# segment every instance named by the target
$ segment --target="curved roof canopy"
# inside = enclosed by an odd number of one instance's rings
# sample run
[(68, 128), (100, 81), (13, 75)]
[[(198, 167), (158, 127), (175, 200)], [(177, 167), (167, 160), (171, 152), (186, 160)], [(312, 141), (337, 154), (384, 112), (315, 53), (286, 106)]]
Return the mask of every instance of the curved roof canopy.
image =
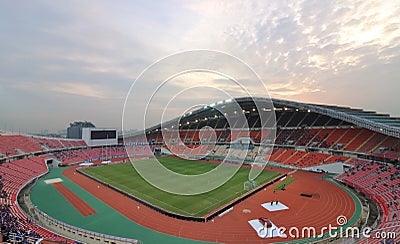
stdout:
[(348, 122), (360, 127), (362, 127), (380, 133), (398, 138), (400, 138), (400, 118), (392, 117), (388, 114), (380, 114), (374, 111), (365, 111), (361, 109), (357, 109), (348, 107), (336, 106), (329, 105), (309, 104), (297, 102), (283, 100), (277, 99), (272, 99), (274, 104), (278, 104), (300, 108), (307, 109), (313, 112), (325, 115)]
[[(323, 115), (339, 120), (373, 131), (400, 139), (400, 118), (392, 117), (388, 114), (381, 114), (374, 111), (367, 111), (360, 109), (341, 106), (316, 104), (304, 103), (278, 99), (272, 99), (274, 107), (289, 107), (304, 110)], [(242, 98), (234, 98), (235, 102), (231, 99), (217, 102), (183, 115), (181, 118), (176, 118), (170, 121), (166, 121), (164, 125), (168, 125), (170, 122), (184, 118), (194, 117), (207, 114), (213, 111), (215, 107), (228, 105), (233, 102), (241, 104), (244, 106), (247, 104), (253, 104), (252, 101), (263, 102), (270, 104), (268, 98), (256, 97), (255, 98), (249, 97), (244, 97)], [(147, 129), (146, 131), (151, 131), (160, 128), (160, 124)]]

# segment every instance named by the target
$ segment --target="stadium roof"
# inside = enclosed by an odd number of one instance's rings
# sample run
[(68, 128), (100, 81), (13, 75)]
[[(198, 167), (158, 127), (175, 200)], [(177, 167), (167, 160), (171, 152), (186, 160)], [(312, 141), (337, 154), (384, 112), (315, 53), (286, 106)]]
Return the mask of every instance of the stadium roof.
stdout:
[(366, 111), (359, 109), (347, 107), (327, 105), (311, 104), (302, 103), (276, 99), (272, 99), (273, 103), (301, 108), (308, 109), (313, 112), (319, 113), (325, 115), (351, 123), (357, 126), (361, 127), (384, 134), (398, 138), (400, 138), (400, 118), (396, 117), (392, 117), (388, 114), (380, 114), (374, 111)]
[[(397, 138), (400, 138), (400, 118), (392, 117), (387, 114), (380, 114), (374, 111), (366, 111), (361, 109), (339, 106), (306, 103), (290, 101), (278, 99), (271, 99), (274, 107), (289, 107), (301, 109), (316, 113), (347, 122), (356, 126)], [(234, 102), (231, 98), (227, 100), (216, 102), (195, 111), (189, 113), (182, 116), (182, 118), (196, 116), (201, 114), (202, 116), (212, 111), (214, 107), (227, 105), (230, 103)], [(264, 102), (270, 104), (269, 99), (258, 97), (255, 98), (247, 97), (233, 99), (238, 103), (243, 104), (252, 103), (252, 101), (256, 101), (260, 103)], [(146, 129), (146, 131), (150, 131), (160, 127), (160, 124)], [(164, 122), (167, 124), (180, 118), (176, 118), (168, 122)], [(137, 134), (137, 132), (132, 134)]]

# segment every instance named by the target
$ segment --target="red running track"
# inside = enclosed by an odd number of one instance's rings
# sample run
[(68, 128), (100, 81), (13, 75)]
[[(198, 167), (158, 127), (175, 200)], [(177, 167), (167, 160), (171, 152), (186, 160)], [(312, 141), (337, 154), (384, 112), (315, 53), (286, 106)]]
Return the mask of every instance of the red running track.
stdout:
[(65, 198), (85, 217), (91, 215), (96, 214), (96, 211), (85, 202), (69, 189), (62, 183), (60, 182), (56, 182), (58, 183), (53, 183), (53, 185), (64, 197)]
[[(107, 187), (101, 186), (95, 181), (76, 172), (76, 167), (71, 167), (62, 172), (65, 176), (131, 220), (150, 229), (164, 233), (186, 238), (212, 242), (233, 243), (264, 243), (288, 241), (301, 238), (293, 238), (288, 235), (288, 239), (277, 238), (261, 239), (248, 223), (247, 221), (261, 217), (266, 217), (279, 227), (285, 227), (288, 231), (292, 226), (300, 229), (304, 227), (313, 227), (319, 232), (323, 227), (338, 226), (337, 217), (342, 215), (349, 219), (353, 216), (355, 209), (355, 204), (351, 196), (342, 189), (331, 183), (321, 179), (320, 175), (308, 172), (298, 171), (292, 176), (297, 179), (287, 186), (285, 191), (277, 191), (273, 193), (273, 186), (269, 186), (266, 190), (261, 191), (244, 201), (236, 205), (232, 211), (222, 217), (216, 217), (213, 222), (202, 223), (179, 220), (165, 216)], [(289, 207), (289, 210), (270, 212), (259, 206), (263, 203), (278, 200)], [(299, 193), (319, 194), (319, 198), (311, 198), (301, 197)], [(268, 170), (286, 173), (289, 170), (270, 168)], [(250, 209), (251, 213), (243, 213), (243, 209)]]

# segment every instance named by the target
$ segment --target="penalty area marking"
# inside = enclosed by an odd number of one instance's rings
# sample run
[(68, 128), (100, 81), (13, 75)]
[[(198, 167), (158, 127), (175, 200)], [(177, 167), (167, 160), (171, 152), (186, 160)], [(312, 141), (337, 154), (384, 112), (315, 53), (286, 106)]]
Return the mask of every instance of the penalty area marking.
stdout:
[(273, 201), (271, 206), (271, 202), (269, 202), (261, 204), (261, 206), (271, 212), (276, 211), (286, 210), (290, 208), (280, 202), (279, 201), (277, 205), (275, 201)]
[(64, 181), (60, 178), (54, 178), (52, 179), (44, 180), (45, 184), (51, 184), (58, 183)]

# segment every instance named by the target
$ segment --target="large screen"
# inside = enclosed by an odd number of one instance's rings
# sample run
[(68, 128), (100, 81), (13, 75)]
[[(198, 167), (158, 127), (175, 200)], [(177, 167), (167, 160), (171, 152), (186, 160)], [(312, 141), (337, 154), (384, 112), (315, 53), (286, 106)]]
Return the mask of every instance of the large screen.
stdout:
[(99, 130), (101, 131), (92, 130), (91, 133), (91, 138), (92, 140), (109, 139), (115, 139), (116, 137), (116, 130)]

